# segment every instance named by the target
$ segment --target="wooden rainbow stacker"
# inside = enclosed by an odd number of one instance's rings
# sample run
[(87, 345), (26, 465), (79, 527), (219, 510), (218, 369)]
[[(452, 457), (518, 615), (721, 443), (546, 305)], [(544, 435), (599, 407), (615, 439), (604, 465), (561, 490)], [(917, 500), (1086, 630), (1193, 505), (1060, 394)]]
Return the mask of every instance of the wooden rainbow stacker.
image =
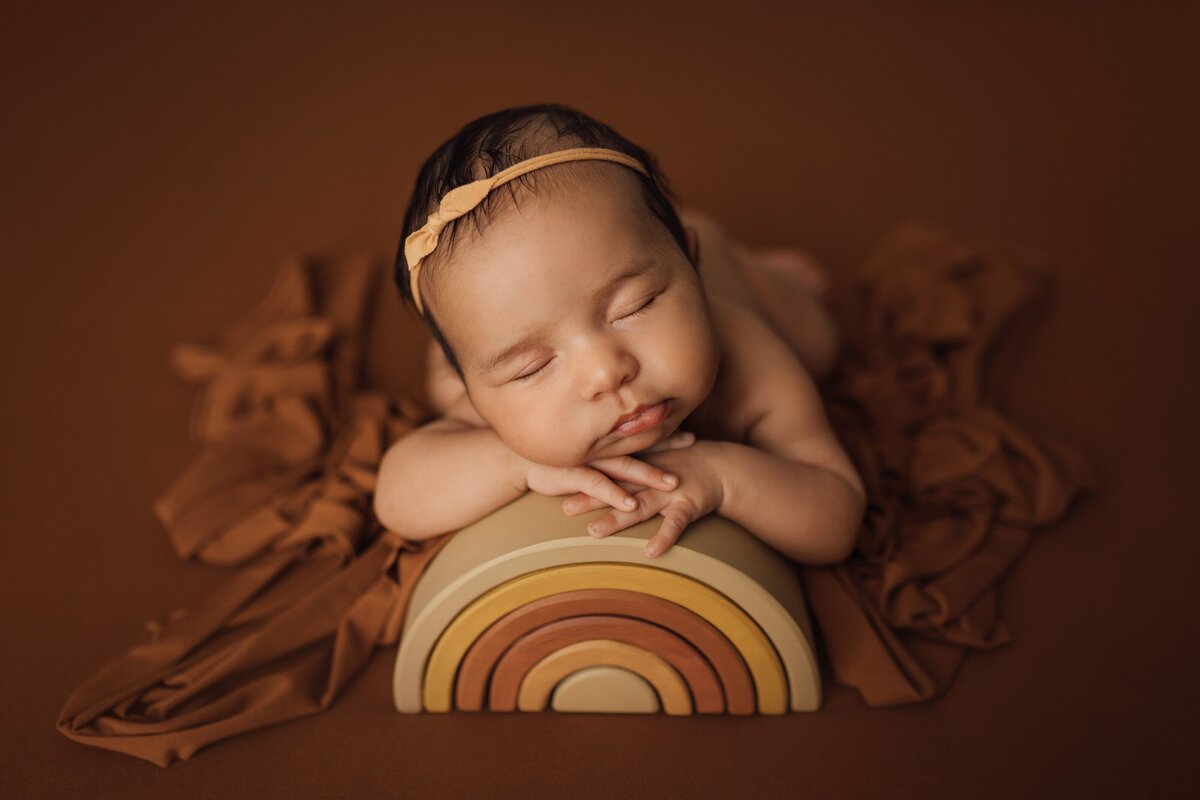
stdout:
[(561, 510), (561, 499), (530, 492), (455, 535), (432, 560), (414, 588), (407, 612), (394, 672), (394, 704), (400, 712), (552, 710), (577, 712), (777, 714), (816, 710), (820, 704), (820, 682), (810, 622), (795, 565), (733, 521), (712, 514), (690, 525), (676, 544), (654, 560), (643, 555), (643, 546), (661, 523), (659, 516), (600, 540), (586, 534), (585, 524), (605, 514), (603, 509), (569, 518)]

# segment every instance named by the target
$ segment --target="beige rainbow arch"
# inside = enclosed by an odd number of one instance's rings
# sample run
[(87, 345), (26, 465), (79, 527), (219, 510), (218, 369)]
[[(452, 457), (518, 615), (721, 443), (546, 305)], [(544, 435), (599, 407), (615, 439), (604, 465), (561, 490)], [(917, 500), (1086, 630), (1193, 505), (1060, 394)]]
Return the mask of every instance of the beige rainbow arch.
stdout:
[(410, 598), (394, 672), (394, 704), (401, 713), (464, 711), (546, 711), (690, 714), (772, 714), (817, 710), (822, 699), (810, 619), (794, 564), (736, 523), (714, 514), (692, 523), (675, 545), (653, 560), (642, 549), (661, 523), (659, 516), (598, 541), (585, 533), (586, 524), (605, 511), (566, 517), (560, 499), (529, 492), (452, 537), (423, 572)]

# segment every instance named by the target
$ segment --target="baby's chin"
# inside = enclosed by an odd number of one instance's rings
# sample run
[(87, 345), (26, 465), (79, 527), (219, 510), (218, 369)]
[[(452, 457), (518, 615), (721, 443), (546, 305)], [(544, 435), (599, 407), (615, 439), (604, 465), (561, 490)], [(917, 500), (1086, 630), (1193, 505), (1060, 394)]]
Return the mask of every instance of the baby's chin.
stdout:
[(611, 458), (637, 454), (653, 447), (669, 438), (677, 432), (684, 419), (674, 420), (669, 418), (659, 427), (633, 436), (623, 437), (607, 435), (594, 440), (584, 441), (569, 449), (563, 447), (563, 442), (557, 439), (544, 442), (544, 447), (527, 440), (519, 444), (509, 443), (510, 447), (528, 460), (545, 465), (565, 468), (583, 465), (590, 461), (603, 458)]
[(563, 453), (560, 441), (554, 449), (540, 449), (519, 453), (525, 458), (531, 461), (549, 466), (566, 468), (583, 465), (598, 459), (631, 455), (650, 448), (671, 435), (671, 432), (663, 432), (655, 431), (654, 433), (619, 439), (611, 439), (607, 437), (591, 442), (584, 443), (572, 453)]
[(590, 456), (590, 458), (615, 457), (626, 455), (634, 455), (649, 449), (671, 437), (677, 430), (678, 424), (670, 428), (665, 427), (648, 431), (636, 436), (618, 439), (599, 446), (598, 449), (599, 455)]
[(510, 444), (511, 449), (526, 460), (539, 464), (552, 467), (568, 468), (581, 465), (591, 460), (611, 455), (608, 451), (594, 448), (594, 443), (583, 443), (579, 446), (568, 451), (564, 449), (561, 441), (550, 443), (544, 448), (533, 446), (515, 447)]

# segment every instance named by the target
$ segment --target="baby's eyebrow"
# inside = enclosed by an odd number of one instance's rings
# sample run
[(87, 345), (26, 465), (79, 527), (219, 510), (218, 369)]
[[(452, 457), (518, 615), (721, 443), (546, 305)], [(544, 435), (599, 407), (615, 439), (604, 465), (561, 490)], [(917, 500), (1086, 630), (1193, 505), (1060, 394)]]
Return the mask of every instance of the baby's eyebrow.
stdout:
[(539, 330), (522, 338), (502, 351), (483, 362), (479, 369), (482, 374), (489, 374), (519, 352), (535, 343), (544, 336), (544, 330)]
[(657, 257), (653, 254), (644, 254), (636, 259), (630, 266), (592, 294), (590, 300), (593, 304), (602, 299), (614, 289), (621, 282), (644, 275), (657, 265)]
[[(636, 259), (634, 263), (592, 294), (590, 301), (594, 304), (612, 291), (616, 286), (624, 281), (644, 275), (655, 267), (658, 262), (655, 254), (644, 254)], [(495, 370), (510, 358), (543, 338), (547, 330), (543, 328), (529, 334), (490, 357), (480, 362), (479, 371), (485, 375)]]

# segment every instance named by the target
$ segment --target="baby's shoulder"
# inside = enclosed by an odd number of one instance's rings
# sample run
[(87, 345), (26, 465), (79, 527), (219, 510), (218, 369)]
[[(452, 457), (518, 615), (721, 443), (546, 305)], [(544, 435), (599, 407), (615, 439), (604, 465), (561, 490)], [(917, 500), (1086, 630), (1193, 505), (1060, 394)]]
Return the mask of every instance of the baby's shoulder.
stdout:
[(705, 405), (704, 418), (710, 421), (706, 426), (715, 433), (714, 422), (722, 429), (718, 438), (749, 444), (756, 425), (782, 402), (794, 402), (795, 394), (781, 394), (779, 387), (797, 383), (810, 384), (810, 377), (802, 363), (786, 342), (762, 319), (746, 307), (721, 298), (713, 298), (710, 304), (721, 357), (721, 364), (716, 385)]

